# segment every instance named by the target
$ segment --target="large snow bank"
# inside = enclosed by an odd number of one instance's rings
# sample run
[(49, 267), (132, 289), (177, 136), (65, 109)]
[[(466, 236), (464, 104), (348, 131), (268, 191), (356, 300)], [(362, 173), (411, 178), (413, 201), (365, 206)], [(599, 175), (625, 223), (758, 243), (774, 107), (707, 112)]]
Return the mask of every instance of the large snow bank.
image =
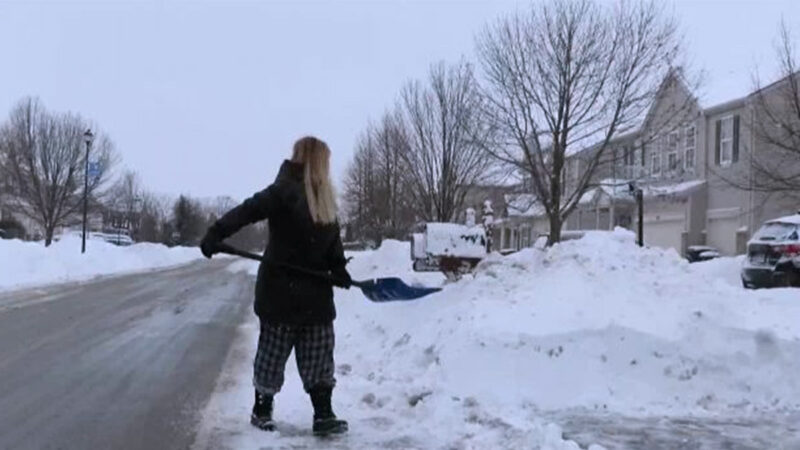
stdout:
[[(734, 260), (690, 265), (673, 251), (637, 248), (630, 232), (591, 232), (579, 240), (565, 242), (545, 250), (526, 250), (507, 257), (492, 256), (480, 264), (474, 276), (446, 286), (442, 292), (416, 301), (377, 304), (366, 301), (357, 290), (337, 291), (337, 388), (334, 402), (341, 415), (351, 420), (352, 431), (344, 448), (576, 448), (574, 444), (560, 439), (558, 427), (544, 424), (539, 418), (547, 411), (579, 408), (633, 415), (706, 415), (788, 411), (800, 409), (800, 295), (797, 290), (747, 291), (730, 281), (728, 271), (739, 272)], [(285, 431), (270, 435), (251, 430), (245, 419), (251, 400), (251, 365), (258, 325), (246, 324), (248, 340), (211, 403), (204, 427), (219, 436), (233, 436), (226, 444), (215, 442), (218, 447), (237, 448), (314, 445), (301, 431), (309, 425), (310, 409), (291, 363), (285, 389), (276, 399), (276, 416)], [(438, 274), (412, 274), (409, 269), (408, 245), (389, 241), (380, 251), (356, 253), (350, 267), (355, 279), (398, 274), (412, 282), (439, 283)]]
[(109, 275), (177, 265), (202, 257), (198, 249), (180, 247), (171, 249), (159, 244), (137, 244), (127, 247), (119, 247), (100, 240), (86, 240), (87, 250), (85, 254), (80, 253), (81, 245), (80, 238), (73, 236), (66, 236), (46, 248), (40, 243), (11, 240), (0, 240), (0, 290), (59, 282), (83, 280), (100, 275)]

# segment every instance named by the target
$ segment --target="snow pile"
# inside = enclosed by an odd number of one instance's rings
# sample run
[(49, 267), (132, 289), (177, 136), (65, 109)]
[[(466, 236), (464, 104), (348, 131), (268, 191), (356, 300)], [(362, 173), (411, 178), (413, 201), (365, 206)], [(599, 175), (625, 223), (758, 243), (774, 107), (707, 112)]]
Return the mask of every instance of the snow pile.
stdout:
[[(589, 232), (583, 239), (565, 242), (545, 250), (526, 250), (507, 257), (493, 255), (480, 264), (474, 276), (446, 286), (442, 292), (413, 302), (369, 303), (354, 289), (337, 292), (337, 373), (336, 408), (352, 425), (344, 448), (578, 448), (574, 442), (563, 440), (559, 428), (540, 419), (551, 412), (573, 409), (605, 411), (635, 416), (777, 413), (800, 409), (800, 302), (797, 290), (744, 291), (725, 271), (739, 271), (733, 259), (690, 265), (672, 250), (639, 249), (629, 231)], [(257, 325), (253, 322), (245, 326), (248, 342), (209, 407), (206, 424), (211, 435), (234, 435), (228, 441), (199, 440), (224, 449), (314, 445), (303, 431), (309, 424), (311, 411), (291, 362), (285, 388), (276, 399), (276, 417), (284, 431), (270, 435), (251, 430), (246, 420), (252, 397), (250, 380)], [(349, 268), (356, 279), (392, 274), (429, 285), (442, 280), (438, 274), (413, 274), (409, 271), (408, 244), (389, 242), (378, 251), (357, 253)]]
[(694, 263), (690, 267), (693, 272), (700, 274), (710, 279), (722, 280), (733, 286), (737, 287), (742, 286), (741, 275), (741, 269), (745, 259), (743, 255), (733, 257), (720, 257), (706, 261)]
[(86, 240), (86, 254), (81, 254), (81, 238), (73, 236), (66, 236), (46, 248), (40, 243), (11, 240), (0, 240), (0, 290), (60, 282), (85, 280), (100, 275), (109, 275), (164, 267), (181, 264), (202, 257), (197, 248), (168, 248), (162, 245), (145, 243), (124, 247), (119, 247), (100, 240)]

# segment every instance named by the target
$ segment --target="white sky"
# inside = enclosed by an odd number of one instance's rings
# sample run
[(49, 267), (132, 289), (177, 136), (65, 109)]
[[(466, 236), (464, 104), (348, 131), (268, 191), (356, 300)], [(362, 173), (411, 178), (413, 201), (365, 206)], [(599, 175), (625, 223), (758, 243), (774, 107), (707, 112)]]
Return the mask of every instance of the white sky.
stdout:
[[(138, 171), (149, 189), (168, 194), (188, 193), (204, 197), (228, 194), (240, 199), (270, 183), (295, 139), (310, 132), (327, 141), (333, 150), (333, 169), (340, 180), (359, 132), (393, 103), (404, 80), (424, 76), (430, 63), (440, 60), (456, 61), (462, 55), (473, 61), (474, 36), (486, 22), (529, 2), (512, 0), (460, 1), (341, 1), (226, 2), (130, 1), (32, 1), (0, 2), (0, 118), (23, 96), (36, 95), (51, 109), (76, 111), (99, 124), (114, 140), (126, 166)], [(750, 77), (757, 62), (765, 79), (774, 76), (772, 57), (777, 25), (782, 15), (793, 26), (800, 45), (800, 1), (695, 1), (677, 0), (673, 6), (685, 33), (693, 66), (708, 73), (701, 97), (711, 102), (746, 93), (751, 86)]]

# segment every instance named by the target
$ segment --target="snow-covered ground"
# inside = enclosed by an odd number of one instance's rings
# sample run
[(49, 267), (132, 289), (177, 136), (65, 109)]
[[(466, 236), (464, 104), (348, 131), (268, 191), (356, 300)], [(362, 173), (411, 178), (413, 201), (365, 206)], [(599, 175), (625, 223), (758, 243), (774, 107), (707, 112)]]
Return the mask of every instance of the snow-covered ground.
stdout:
[[(343, 448), (578, 448), (576, 443), (562, 440), (560, 428), (541, 419), (548, 412), (576, 408), (637, 416), (739, 416), (800, 411), (800, 292), (789, 289), (746, 291), (740, 287), (738, 259), (730, 258), (690, 265), (672, 251), (638, 248), (628, 231), (599, 232), (543, 250), (529, 249), (507, 257), (493, 256), (480, 264), (475, 275), (445, 286), (444, 291), (416, 301), (378, 304), (367, 302), (356, 289), (337, 291), (337, 386), (334, 409), (351, 422), (351, 434), (333, 443)], [(269, 434), (251, 428), (247, 420), (252, 403), (251, 368), (257, 334), (255, 318), (242, 326), (242, 337), (231, 353), (217, 391), (206, 408), (197, 448), (313, 448), (316, 442), (309, 434), (311, 407), (301, 388), (293, 363), (289, 364), (285, 389), (275, 399), (280, 432)], [(440, 275), (411, 273), (407, 245), (391, 241), (375, 252), (355, 253), (349, 268), (355, 279), (399, 274), (409, 281), (428, 285), (443, 283)]]
[(66, 236), (46, 248), (40, 243), (15, 240), (0, 240), (0, 291), (51, 283), (86, 280), (101, 275), (114, 275), (182, 264), (203, 257), (198, 249), (181, 247), (171, 248), (158, 244), (141, 243), (126, 247), (119, 247), (100, 240), (86, 240), (87, 250), (85, 254), (80, 254), (81, 242), (78, 236)]

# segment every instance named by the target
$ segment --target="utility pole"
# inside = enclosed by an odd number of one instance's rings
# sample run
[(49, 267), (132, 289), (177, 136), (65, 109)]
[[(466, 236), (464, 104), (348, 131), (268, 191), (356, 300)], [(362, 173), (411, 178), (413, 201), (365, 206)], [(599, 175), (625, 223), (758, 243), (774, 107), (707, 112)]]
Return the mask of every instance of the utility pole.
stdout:
[(637, 242), (638, 246), (643, 247), (644, 242), (643, 241), (644, 234), (643, 227), (643, 190), (639, 187), (633, 182), (630, 182), (628, 186), (630, 192), (634, 194), (634, 196), (637, 206), (638, 213), (637, 230)]
[(85, 172), (84, 181), (85, 181), (83, 197), (83, 214), (82, 237), (82, 242), (81, 253), (84, 254), (86, 250), (87, 217), (88, 213), (88, 189), (89, 167), (89, 158), (92, 142), (94, 137), (90, 129), (88, 129), (84, 134), (84, 140), (86, 149), (85, 158)]
[(638, 210), (638, 235), (637, 242), (640, 247), (643, 247), (643, 239), (644, 235), (643, 228), (643, 192), (641, 188), (638, 188), (635, 193)]

